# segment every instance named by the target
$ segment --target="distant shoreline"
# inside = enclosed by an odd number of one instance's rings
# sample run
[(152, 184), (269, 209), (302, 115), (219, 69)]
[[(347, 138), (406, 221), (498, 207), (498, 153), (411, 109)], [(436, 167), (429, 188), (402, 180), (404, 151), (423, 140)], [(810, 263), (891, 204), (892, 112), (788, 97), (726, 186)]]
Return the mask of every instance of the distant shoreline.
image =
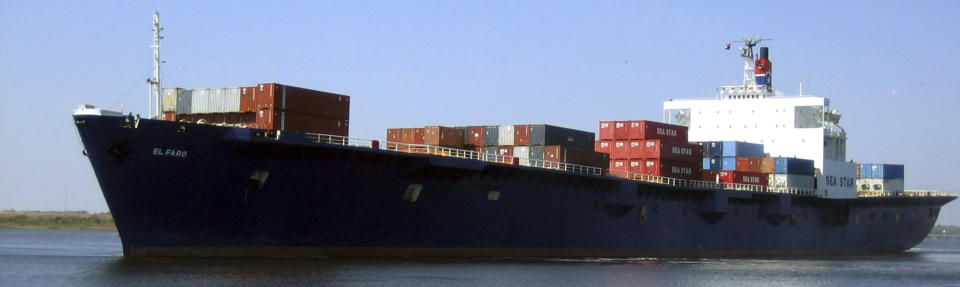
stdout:
[(111, 215), (105, 213), (91, 214), (83, 212), (28, 212), (2, 211), (0, 214), (0, 228), (9, 229), (53, 229), (76, 230), (117, 230)]

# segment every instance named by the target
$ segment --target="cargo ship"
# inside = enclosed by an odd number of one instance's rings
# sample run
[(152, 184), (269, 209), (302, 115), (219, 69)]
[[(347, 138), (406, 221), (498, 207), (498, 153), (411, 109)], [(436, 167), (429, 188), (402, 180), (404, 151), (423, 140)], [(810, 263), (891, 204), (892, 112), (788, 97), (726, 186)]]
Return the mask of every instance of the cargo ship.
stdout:
[[(534, 125), (405, 128), (387, 130), (387, 141), (349, 138), (349, 97), (272, 83), (229, 89), (163, 89), (159, 77), (159, 23), (154, 15), (154, 77), (147, 81), (151, 87), (151, 115), (143, 117), (82, 105), (73, 116), (81, 141), (118, 229), (124, 256), (244, 257), (670, 257), (859, 254), (905, 251), (923, 240), (936, 221), (941, 207), (957, 197), (948, 192), (902, 190), (902, 165), (858, 165), (845, 160), (846, 131), (839, 126), (839, 112), (830, 110), (827, 98), (811, 96), (785, 97), (772, 88), (772, 73), (766, 47), (758, 57), (752, 52), (761, 39), (745, 39), (741, 55), (746, 60), (743, 84), (723, 87), (714, 99), (665, 101), (663, 123), (648, 121), (599, 121), (599, 135), (544, 124)], [(649, 149), (629, 150), (635, 144)]]

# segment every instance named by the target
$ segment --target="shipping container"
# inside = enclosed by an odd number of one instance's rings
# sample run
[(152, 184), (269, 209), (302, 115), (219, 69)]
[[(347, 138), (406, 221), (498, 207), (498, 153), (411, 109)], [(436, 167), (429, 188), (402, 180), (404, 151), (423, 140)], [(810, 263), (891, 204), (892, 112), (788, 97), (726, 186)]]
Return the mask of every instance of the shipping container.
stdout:
[(401, 142), (408, 144), (425, 144), (425, 133), (423, 128), (402, 128)]
[(483, 146), (495, 146), (499, 145), (499, 126), (485, 126), (483, 130), (484, 132), (483, 142), (484, 142)]
[(560, 162), (602, 168), (608, 166), (609, 155), (591, 150), (562, 146), (544, 146), (544, 161)]
[(737, 171), (757, 173), (761, 173), (761, 157), (736, 157), (736, 169)]
[(707, 143), (710, 147), (710, 155), (708, 156), (715, 157), (723, 157), (723, 143), (719, 141), (712, 141)]
[(614, 133), (615, 121), (600, 121), (599, 124), (598, 136), (600, 140), (614, 140), (615, 138)]
[(178, 121), (177, 117), (175, 112), (165, 112), (162, 114), (163, 118), (161, 119), (168, 121), (174, 121), (174, 122)]
[(721, 170), (722, 168), (722, 158), (716, 157), (703, 157), (702, 160), (702, 169), (705, 170)]
[(313, 90), (273, 83), (264, 83), (257, 86), (252, 97), (253, 104), (257, 110), (268, 109), (275, 109), (295, 112), (320, 117), (349, 120), (349, 96)]
[(532, 161), (534, 163), (543, 163), (540, 161), (543, 161), (545, 157), (544, 156), (545, 151), (543, 146), (530, 146), (529, 153), (529, 157)]
[(722, 144), (722, 156), (727, 157), (756, 157), (763, 156), (763, 145), (761, 144), (752, 143), (735, 141), (724, 141)]
[(387, 128), (387, 138), (386, 136), (387, 143), (387, 149), (395, 149), (399, 147), (396, 143), (402, 143), (402, 139), (403, 129), (401, 128)]
[(721, 170), (736, 170), (737, 160), (736, 162), (736, 157), (722, 157), (721, 168)]
[(860, 178), (869, 179), (891, 179), (904, 178), (904, 165), (894, 164), (860, 164)]
[(719, 177), (719, 170), (702, 170), (702, 176), (701, 180), (704, 181), (718, 183), (720, 182)]
[(428, 145), (433, 145), (454, 148), (463, 148), (463, 131), (460, 129), (450, 127), (436, 126), (429, 126), (424, 128), (424, 143)]
[(616, 140), (612, 141), (612, 145), (610, 154), (610, 158), (615, 159), (629, 159), (629, 140)]
[(222, 88), (220, 89), (193, 89), (190, 104), (190, 113), (199, 114), (226, 113), (240, 113), (240, 88)]
[(530, 125), (514, 125), (514, 144), (520, 146), (527, 146), (531, 145), (530, 141), (531, 127)]
[(792, 174), (813, 176), (815, 172), (814, 161), (807, 159), (792, 158), (786, 157), (776, 157), (774, 160), (774, 173), (781, 174)]
[(585, 149), (591, 149), (595, 141), (594, 133), (556, 126), (541, 124), (537, 125), (529, 125), (530, 131), (530, 145), (541, 145), (545, 146), (552, 145), (558, 145), (574, 147)]
[(469, 133), (468, 127), (466, 126), (455, 126), (454, 128), (459, 130), (462, 135), (461, 144), (463, 148), (467, 148), (470, 147), (469, 140), (471, 136)]
[(645, 140), (657, 139), (668, 141), (687, 143), (688, 141), (688, 128), (684, 126), (675, 125), (651, 121), (641, 120), (637, 121), (628, 121), (624, 123), (627, 125), (627, 138), (630, 139), (647, 139)]
[(646, 174), (665, 177), (692, 180), (698, 180), (702, 179), (702, 171), (700, 163), (684, 162), (667, 160), (653, 159), (644, 159), (643, 173)]
[(721, 182), (759, 185), (765, 187), (768, 185), (767, 182), (769, 178), (766, 174), (758, 173), (745, 172), (729, 170), (723, 170), (718, 172), (719, 177)]
[(879, 192), (902, 193), (904, 190), (904, 179), (902, 178), (891, 179), (873, 178), (865, 178), (857, 180), (857, 188), (858, 192)]
[(775, 165), (776, 167), (776, 162), (775, 158), (771, 157), (761, 157), (760, 160), (760, 172), (762, 173), (766, 173), (771, 174), (776, 172)]
[(498, 145), (505, 146), (510, 146), (515, 145), (514, 136), (515, 135), (514, 130), (514, 125), (500, 125), (498, 130), (499, 134), (498, 139)]
[(643, 159), (629, 159), (631, 160), (627, 160), (627, 171), (631, 173), (640, 174), (644, 173), (645, 167), (645, 162), (647, 162)]
[(192, 97), (193, 91), (186, 89), (181, 89), (178, 93), (176, 103), (176, 114), (192, 114), (191, 107)]
[(484, 141), (485, 135), (485, 126), (469, 126), (468, 129), (468, 134), (469, 132), (467, 144), (471, 146), (478, 147), (486, 146)]
[(296, 113), (265, 109), (255, 113), (241, 113), (253, 115), (256, 119), (254, 128), (262, 129), (295, 131), (342, 136), (348, 136), (349, 126), (349, 121), (338, 119), (323, 118)]
[(595, 151), (601, 152), (609, 154), (612, 152), (612, 146), (614, 142), (615, 141), (607, 140), (598, 140), (600, 141), (596, 141), (596, 146)]
[(257, 87), (240, 87), (240, 112), (254, 112), (258, 111), (255, 103), (253, 100), (254, 90)]
[(497, 154), (503, 156), (513, 156), (514, 147), (512, 146), (499, 146), (497, 150)]
[(642, 143), (642, 154), (636, 158), (658, 159), (662, 159), (680, 161), (693, 163), (702, 162), (702, 153), (699, 145), (695, 144), (680, 142), (666, 141), (658, 139), (652, 140), (640, 140)]
[(615, 176), (623, 178), (628, 178), (629, 166), (629, 160), (609, 160), (609, 174)]
[(182, 88), (163, 88), (162, 99), (161, 97), (160, 104), (161, 112), (177, 112), (177, 102), (178, 96)]
[(697, 145), (700, 146), (700, 149), (702, 153), (702, 157), (711, 157), (710, 151), (710, 149), (711, 151), (709, 142), (696, 142)]
[(645, 141), (643, 140), (625, 140), (628, 144), (627, 151), (627, 158), (634, 159), (640, 159), (645, 158), (645, 145), (644, 147)]
[(513, 149), (512, 154), (513, 156), (518, 158), (519, 160), (519, 164), (523, 166), (530, 166), (530, 147), (528, 146), (514, 146)]
[(628, 125), (629, 121), (615, 121), (613, 125), (614, 125), (614, 138), (618, 140), (621, 140), (628, 139)]
[(816, 179), (812, 176), (808, 175), (788, 174), (768, 174), (768, 183), (770, 187), (779, 188), (792, 188), (815, 189), (815, 185)]

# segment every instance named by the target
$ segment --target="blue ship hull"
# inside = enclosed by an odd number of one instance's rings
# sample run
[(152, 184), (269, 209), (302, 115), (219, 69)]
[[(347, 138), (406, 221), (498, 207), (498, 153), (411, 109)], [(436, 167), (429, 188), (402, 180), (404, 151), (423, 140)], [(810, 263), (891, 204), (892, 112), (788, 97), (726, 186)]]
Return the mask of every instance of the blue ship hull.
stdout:
[(78, 115), (74, 117), (84, 146), (120, 234), (125, 256), (276, 257), (519, 256), (582, 257), (804, 255), (895, 252), (907, 249), (922, 241), (937, 220), (940, 207), (956, 197), (881, 197), (850, 199), (828, 199), (797, 195), (706, 189), (681, 188), (618, 178), (423, 154), (413, 154), (360, 147), (312, 143), (301, 133), (283, 132), (278, 138), (259, 130), (119, 117)]

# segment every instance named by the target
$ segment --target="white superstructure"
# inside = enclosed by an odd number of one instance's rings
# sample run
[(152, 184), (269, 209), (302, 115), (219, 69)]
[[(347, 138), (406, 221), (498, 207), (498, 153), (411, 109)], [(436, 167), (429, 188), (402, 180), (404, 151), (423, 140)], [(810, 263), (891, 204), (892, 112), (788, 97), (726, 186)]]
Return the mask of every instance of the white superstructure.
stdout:
[[(741, 141), (763, 144), (765, 153), (770, 156), (794, 157), (814, 160), (817, 171), (817, 194), (824, 197), (837, 198), (856, 198), (856, 164), (846, 161), (846, 131), (839, 125), (840, 111), (830, 109), (828, 98), (815, 96), (784, 96), (771, 87), (772, 72), (765, 47), (761, 48), (761, 56), (754, 58), (753, 47), (763, 39), (745, 39), (742, 56), (746, 60), (743, 85), (722, 86), (715, 99), (701, 99), (669, 100), (664, 103), (664, 122), (689, 126), (689, 141)], [(758, 68), (761, 64), (766, 66), (764, 72)]]

